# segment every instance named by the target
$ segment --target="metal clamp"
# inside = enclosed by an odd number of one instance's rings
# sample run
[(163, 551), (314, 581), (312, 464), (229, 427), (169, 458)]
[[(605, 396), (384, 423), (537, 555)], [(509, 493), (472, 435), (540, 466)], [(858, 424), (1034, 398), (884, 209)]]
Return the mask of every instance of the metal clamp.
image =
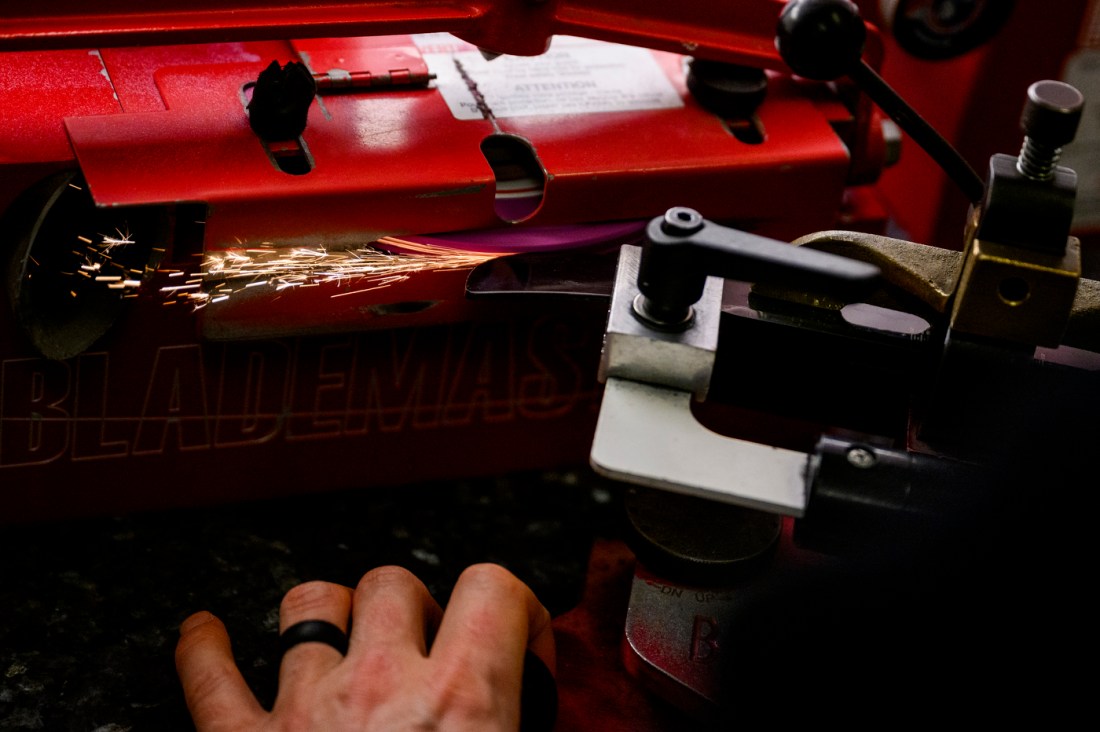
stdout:
[(609, 377), (606, 384), (590, 458), (593, 469), (607, 477), (644, 486), (668, 490), (797, 517), (803, 515), (807, 501), (805, 477), (808, 459), (804, 453), (721, 436), (698, 423), (690, 409), (691, 392)]

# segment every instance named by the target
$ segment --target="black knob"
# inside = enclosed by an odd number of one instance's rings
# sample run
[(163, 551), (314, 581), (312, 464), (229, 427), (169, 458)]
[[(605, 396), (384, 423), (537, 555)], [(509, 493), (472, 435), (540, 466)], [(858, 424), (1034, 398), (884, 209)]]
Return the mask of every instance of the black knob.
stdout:
[(305, 129), (309, 108), (316, 93), (316, 83), (310, 71), (301, 63), (292, 61), (281, 67), (277, 61), (273, 62), (260, 74), (253, 88), (251, 100), (248, 105), (250, 126), (261, 139), (271, 142), (297, 139)]
[(775, 42), (781, 57), (797, 75), (814, 80), (832, 80), (847, 74), (860, 63), (866, 36), (866, 27), (856, 5), (848, 0), (790, 0), (780, 15)]
[(1074, 139), (1081, 117), (1084, 104), (1084, 96), (1076, 88), (1063, 82), (1051, 80), (1043, 80), (1030, 85), (1027, 94), (1027, 99), (1021, 120), (1021, 126), (1027, 136), (1050, 147), (1060, 148)]
[(765, 99), (767, 88), (767, 76), (762, 69), (696, 58), (691, 60), (686, 80), (687, 88), (702, 106), (713, 113), (725, 118), (741, 119), (751, 116)]

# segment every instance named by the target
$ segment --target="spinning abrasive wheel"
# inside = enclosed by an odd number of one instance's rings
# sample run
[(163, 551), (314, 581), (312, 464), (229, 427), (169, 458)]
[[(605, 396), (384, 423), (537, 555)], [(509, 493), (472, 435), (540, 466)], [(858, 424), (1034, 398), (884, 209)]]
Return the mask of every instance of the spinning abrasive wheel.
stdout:
[(96, 207), (80, 173), (68, 170), (47, 178), (26, 191), (10, 210), (2, 226), (3, 251), (7, 252), (6, 284), (12, 309), (18, 322), (40, 354), (57, 361), (79, 354), (104, 335), (124, 312), (130, 300), (137, 298), (140, 285), (154, 272), (163, 254), (167, 219), (164, 209), (150, 207), (121, 209)]

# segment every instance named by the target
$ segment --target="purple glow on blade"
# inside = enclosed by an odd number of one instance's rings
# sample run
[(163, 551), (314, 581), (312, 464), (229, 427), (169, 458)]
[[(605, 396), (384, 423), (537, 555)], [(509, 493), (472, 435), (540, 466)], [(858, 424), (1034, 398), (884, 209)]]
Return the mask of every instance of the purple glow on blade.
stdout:
[(452, 232), (426, 236), (407, 236), (401, 238), (412, 242), (476, 252), (495, 253), (510, 253), (548, 251), (586, 247), (628, 239), (641, 235), (648, 221), (629, 221), (591, 224), (538, 227), (520, 227)]

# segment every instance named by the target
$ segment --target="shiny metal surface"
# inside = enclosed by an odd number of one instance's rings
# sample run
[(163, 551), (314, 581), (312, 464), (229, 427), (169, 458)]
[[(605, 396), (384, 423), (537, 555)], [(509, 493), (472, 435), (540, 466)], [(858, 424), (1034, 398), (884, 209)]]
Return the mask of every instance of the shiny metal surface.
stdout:
[(637, 284), (641, 247), (622, 246), (601, 360), (599, 377), (602, 382), (611, 377), (665, 386), (693, 393), (700, 400), (706, 395), (717, 349), (723, 280), (709, 277), (702, 297), (693, 307), (694, 315), (690, 326), (681, 332), (663, 332), (647, 326), (634, 314), (634, 303), (639, 294)]
[(691, 396), (689, 392), (644, 384), (610, 376), (606, 384), (590, 457), (593, 468), (602, 475), (635, 484), (709, 498), (715, 500), (797, 517), (803, 515), (807, 501), (805, 478), (807, 456), (801, 452), (725, 437), (711, 431), (696, 421), (690, 407)]

